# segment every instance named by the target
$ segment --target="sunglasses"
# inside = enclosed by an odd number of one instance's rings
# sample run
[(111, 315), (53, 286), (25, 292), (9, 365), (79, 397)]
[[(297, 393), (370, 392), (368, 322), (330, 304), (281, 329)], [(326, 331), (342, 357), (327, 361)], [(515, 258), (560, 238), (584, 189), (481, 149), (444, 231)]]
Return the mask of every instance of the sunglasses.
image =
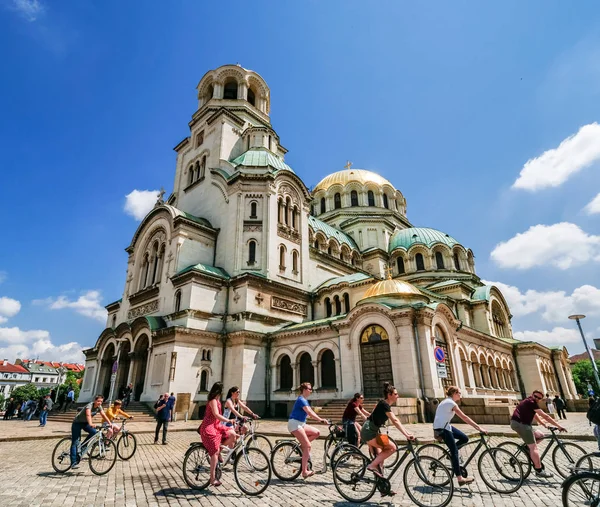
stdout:
[(310, 392), (311, 392), (314, 390), (311, 388), (306, 389)]
[(534, 394), (533, 398), (538, 401), (541, 401), (543, 398), (543, 396), (539, 396), (539, 397), (535, 395)]

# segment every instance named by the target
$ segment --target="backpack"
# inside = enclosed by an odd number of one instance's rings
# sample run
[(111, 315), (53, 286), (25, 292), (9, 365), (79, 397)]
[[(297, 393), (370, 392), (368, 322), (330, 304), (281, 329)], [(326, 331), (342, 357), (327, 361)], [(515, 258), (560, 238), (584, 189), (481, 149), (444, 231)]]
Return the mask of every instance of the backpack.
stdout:
[(591, 406), (587, 412), (586, 416), (589, 421), (594, 424), (599, 425), (600, 425), (600, 400), (598, 400)]

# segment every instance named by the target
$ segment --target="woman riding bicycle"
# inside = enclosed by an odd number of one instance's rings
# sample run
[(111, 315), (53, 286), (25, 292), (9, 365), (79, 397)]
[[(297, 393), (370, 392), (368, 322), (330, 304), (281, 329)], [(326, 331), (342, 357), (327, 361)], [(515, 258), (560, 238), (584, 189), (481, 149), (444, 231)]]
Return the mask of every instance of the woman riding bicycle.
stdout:
[(463, 478), (462, 476), (459, 459), (459, 448), (465, 445), (468, 441), (469, 437), (459, 430), (449, 424), (455, 415), (474, 428), (478, 431), (484, 433), (488, 433), (476, 423), (461, 410), (457, 404), (461, 397), (461, 392), (459, 388), (455, 386), (450, 386), (446, 393), (447, 397), (438, 405), (433, 424), (434, 432), (434, 437), (438, 440), (443, 440), (449, 449), (451, 458), (452, 468), (459, 485), (465, 485), (474, 481), (473, 477)]
[[(240, 395), (239, 387), (235, 386), (230, 388), (226, 397), (225, 408), (222, 415), (229, 421), (220, 423), (230, 428), (237, 429), (233, 426), (239, 426), (239, 422), (245, 420), (245, 417), (239, 412), (240, 408), (249, 413), (252, 418), (256, 419), (260, 417), (253, 412), (239, 399)], [(246, 428), (242, 427), (240, 432), (246, 433)]]
[(385, 434), (381, 434), (380, 430), (389, 419), (396, 428), (409, 440), (413, 440), (415, 437), (405, 429), (401, 422), (396, 417), (391, 410), (391, 405), (395, 403), (399, 396), (395, 387), (388, 382), (383, 383), (383, 393), (384, 399), (380, 400), (375, 408), (362, 427), (361, 438), (372, 448), (376, 450), (377, 455), (366, 469), (383, 478), (380, 467), (387, 457), (391, 456), (396, 450), (395, 444)]
[(300, 443), (302, 451), (302, 460), (301, 465), (302, 475), (305, 479), (315, 474), (308, 470), (308, 463), (310, 456), (311, 446), (311, 442), (320, 436), (320, 430), (306, 424), (307, 415), (321, 423), (328, 423), (328, 421), (318, 416), (311, 408), (306, 398), (313, 392), (312, 385), (306, 382), (300, 385), (298, 389), (300, 393), (295, 403), (288, 422), (288, 430)]
[(220, 446), (223, 445), (231, 447), (237, 438), (234, 430), (220, 424), (222, 422), (228, 423), (230, 420), (221, 415), (221, 406), (220, 399), (223, 389), (223, 384), (217, 381), (210, 390), (204, 418), (198, 432), (199, 432), (204, 446), (210, 457), (210, 484), (213, 486), (220, 486), (221, 482), (215, 479), (215, 473), (220, 456)]
[(122, 405), (122, 401), (118, 399), (114, 401), (113, 406), (109, 407), (105, 412), (106, 416), (111, 421), (110, 426), (107, 422), (102, 425), (108, 428), (107, 438), (110, 439), (117, 435), (121, 428), (117, 425), (113, 423), (114, 419), (118, 416), (122, 416), (128, 419), (132, 419), (134, 417), (129, 415), (121, 409)]
[(342, 419), (348, 442), (353, 445), (360, 446), (360, 433), (362, 428), (360, 424), (356, 422), (356, 416), (359, 415), (366, 420), (371, 415), (363, 408), (364, 396), (360, 393), (355, 393), (353, 399), (350, 400), (343, 414)]

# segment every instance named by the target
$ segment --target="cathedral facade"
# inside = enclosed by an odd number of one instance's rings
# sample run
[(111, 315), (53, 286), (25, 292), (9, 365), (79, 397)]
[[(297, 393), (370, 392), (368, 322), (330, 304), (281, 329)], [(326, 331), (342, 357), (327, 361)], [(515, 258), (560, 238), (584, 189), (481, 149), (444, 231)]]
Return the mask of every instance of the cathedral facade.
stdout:
[(511, 312), (499, 288), (483, 284), (477, 275), (473, 252), (448, 234), (432, 228), (414, 227), (407, 217), (405, 196), (391, 182), (371, 171), (346, 166), (322, 179), (311, 192), (285, 160), (286, 149), (270, 122), (270, 89), (259, 74), (236, 65), (227, 65), (206, 73), (197, 86), (198, 108), (189, 122), (190, 135), (176, 145), (177, 160), (172, 194), (164, 201), (162, 196), (140, 224), (126, 250), (129, 256), (123, 298), (108, 305), (108, 322), (93, 348), (86, 350), (86, 371), (79, 401), (89, 401), (97, 392), (107, 396), (132, 382), (135, 400), (154, 401), (161, 392), (176, 392), (192, 414), (205, 400), (213, 382), (222, 380), (227, 388), (236, 384), (253, 409), (284, 416), (295, 398), (294, 388), (302, 381), (312, 381), (315, 391), (311, 398), (316, 405), (350, 397), (360, 390), (368, 399), (380, 396), (382, 382), (391, 380), (403, 397), (418, 400), (442, 397), (446, 385), (459, 384), (466, 398), (518, 399), (535, 388), (560, 394), (567, 400), (576, 397), (566, 350), (512, 339)]

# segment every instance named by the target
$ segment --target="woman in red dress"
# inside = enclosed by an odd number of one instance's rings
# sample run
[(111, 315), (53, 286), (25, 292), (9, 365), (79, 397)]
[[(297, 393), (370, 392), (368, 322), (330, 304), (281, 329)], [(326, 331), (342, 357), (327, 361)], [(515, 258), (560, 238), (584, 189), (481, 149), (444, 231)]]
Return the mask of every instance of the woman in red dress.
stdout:
[(230, 421), (222, 415), (222, 409), (220, 399), (223, 389), (223, 384), (217, 381), (210, 390), (204, 418), (199, 430), (202, 442), (210, 457), (210, 484), (214, 486), (220, 486), (221, 482), (215, 479), (215, 473), (218, 462), (220, 458), (220, 448), (221, 444), (231, 447), (235, 441), (236, 437), (235, 431), (219, 423), (224, 422)]

